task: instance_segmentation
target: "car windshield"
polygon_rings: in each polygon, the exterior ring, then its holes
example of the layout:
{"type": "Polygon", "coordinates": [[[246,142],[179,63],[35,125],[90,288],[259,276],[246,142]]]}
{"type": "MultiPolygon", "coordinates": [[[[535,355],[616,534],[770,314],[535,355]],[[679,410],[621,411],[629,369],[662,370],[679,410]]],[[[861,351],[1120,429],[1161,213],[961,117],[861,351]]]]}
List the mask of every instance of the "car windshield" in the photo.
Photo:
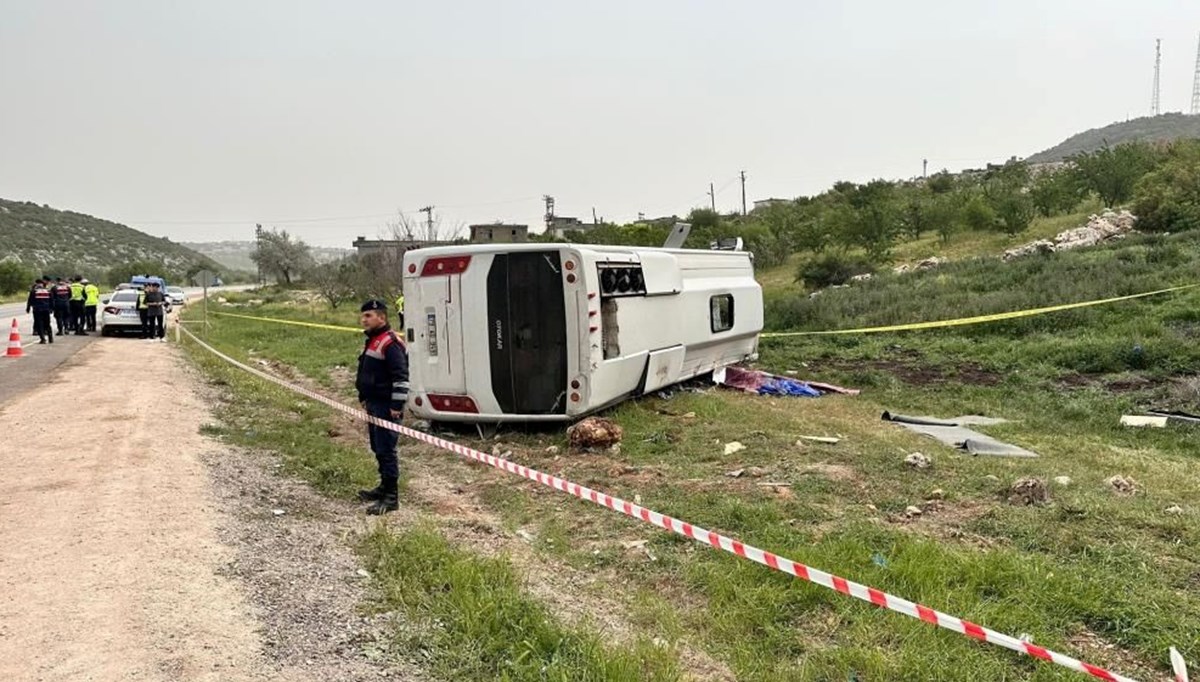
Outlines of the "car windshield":
{"type": "Polygon", "coordinates": [[[172,294],[183,294],[184,292],[182,288],[178,287],[169,287],[167,291],[172,294]]]}
{"type": "Polygon", "coordinates": [[[136,302],[137,298],[137,292],[134,290],[124,290],[114,293],[110,300],[113,303],[121,303],[136,302]]]}

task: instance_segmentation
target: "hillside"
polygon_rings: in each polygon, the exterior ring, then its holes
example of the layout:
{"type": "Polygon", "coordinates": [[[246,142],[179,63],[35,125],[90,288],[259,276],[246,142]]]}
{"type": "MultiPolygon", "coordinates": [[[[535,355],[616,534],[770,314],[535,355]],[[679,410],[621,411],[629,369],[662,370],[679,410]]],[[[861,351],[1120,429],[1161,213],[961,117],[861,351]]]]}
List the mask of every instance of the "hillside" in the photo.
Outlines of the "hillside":
{"type": "MultiPolygon", "coordinates": [[[[224,266],[244,271],[252,272],[256,269],[256,265],[250,257],[255,245],[253,241],[224,241],[220,242],[183,242],[182,245],[211,258],[224,266]]],[[[312,256],[320,263],[337,260],[353,254],[355,250],[351,249],[328,247],[311,247],[312,256]]]]}
{"type": "Polygon", "coordinates": [[[1061,161],[1075,154],[1095,151],[1107,144],[1112,146],[1131,141],[1167,141],[1182,138],[1200,138],[1200,116],[1191,116],[1178,113],[1168,113],[1153,117],[1143,117],[1086,131],[1072,136],[1056,146],[1028,157],[1026,161],[1030,163],[1047,163],[1061,161]]]}
{"type": "Polygon", "coordinates": [[[215,261],[193,250],[164,238],[154,237],[124,225],[76,212],[59,210],[38,204],[0,199],[0,259],[14,259],[27,266],[65,273],[99,273],[119,264],[140,261],[162,262],[169,271],[185,272],[197,264],[216,270],[222,269],[215,261]]]}

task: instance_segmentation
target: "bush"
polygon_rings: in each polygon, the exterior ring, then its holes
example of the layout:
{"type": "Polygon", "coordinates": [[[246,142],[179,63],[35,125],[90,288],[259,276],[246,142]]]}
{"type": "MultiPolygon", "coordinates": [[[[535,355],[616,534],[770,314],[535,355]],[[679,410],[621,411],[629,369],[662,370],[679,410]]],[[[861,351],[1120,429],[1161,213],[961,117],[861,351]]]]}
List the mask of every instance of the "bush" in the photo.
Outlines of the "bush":
{"type": "Polygon", "coordinates": [[[978,231],[991,229],[997,224],[997,216],[994,210],[982,196],[973,196],[966,204],[963,210],[963,221],[968,229],[978,231]]]}
{"type": "Polygon", "coordinates": [[[816,289],[837,285],[844,284],[856,275],[874,272],[874,265],[867,257],[833,253],[826,253],[805,262],[799,267],[795,278],[797,282],[802,282],[807,288],[816,289]]]}
{"type": "Polygon", "coordinates": [[[1171,151],[1169,160],[1158,169],[1149,173],[1138,182],[1134,198],[1134,210],[1139,219],[1137,228],[1149,231],[1180,231],[1200,228],[1200,143],[1178,143],[1171,151]]]}
{"type": "Polygon", "coordinates": [[[0,262],[0,295],[12,295],[27,289],[32,283],[36,276],[29,270],[19,263],[11,261],[0,262]]]}

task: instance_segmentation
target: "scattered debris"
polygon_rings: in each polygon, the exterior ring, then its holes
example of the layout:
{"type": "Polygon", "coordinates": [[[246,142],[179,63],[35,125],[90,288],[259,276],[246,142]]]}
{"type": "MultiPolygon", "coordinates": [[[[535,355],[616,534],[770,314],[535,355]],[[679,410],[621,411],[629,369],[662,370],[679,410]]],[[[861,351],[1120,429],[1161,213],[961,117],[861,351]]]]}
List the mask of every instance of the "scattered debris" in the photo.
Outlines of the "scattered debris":
{"type": "Polygon", "coordinates": [[[923,510],[919,507],[912,505],[908,505],[905,510],[905,516],[912,518],[923,514],[923,510]]]}
{"type": "Polygon", "coordinates": [[[850,395],[857,395],[860,391],[823,383],[807,381],[775,375],[764,372],[736,367],[724,367],[713,372],[713,383],[759,395],[793,396],[800,397],[819,397],[831,393],[850,395]]]}
{"type": "Polygon", "coordinates": [[[760,478],[770,472],[762,467],[755,466],[751,466],[746,469],[747,474],[753,477],[760,478]]]}
{"type": "Polygon", "coordinates": [[[499,444],[495,444],[497,445],[493,445],[491,452],[492,455],[498,457],[500,456],[502,450],[499,444]]]}
{"type": "Polygon", "coordinates": [[[745,468],[741,469],[738,469],[726,472],[725,475],[732,478],[740,478],[745,472],[745,468]]]}
{"type": "Polygon", "coordinates": [[[1164,509],[1164,513],[1172,515],[1181,515],[1184,511],[1182,507],[1178,505],[1172,505],[1164,509]]]}
{"type": "Polygon", "coordinates": [[[559,446],[552,445],[546,448],[545,452],[549,454],[555,454],[559,452],[559,446]]]}
{"type": "Polygon", "coordinates": [[[599,417],[589,417],[568,428],[567,434],[570,446],[577,449],[596,448],[606,448],[619,444],[623,436],[623,429],[611,420],[599,417]]]}
{"type": "Polygon", "coordinates": [[[943,489],[939,488],[935,488],[935,489],[931,491],[929,495],[931,499],[936,500],[941,500],[945,498],[945,493],[943,489]]]}
{"type": "Polygon", "coordinates": [[[281,516],[285,514],[285,510],[280,508],[277,508],[272,510],[272,514],[276,516],[281,516]]]}
{"type": "Polygon", "coordinates": [[[1048,497],[1046,484],[1040,479],[1032,477],[1025,477],[1017,480],[1010,488],[1008,502],[1015,505],[1030,505],[1047,502],[1048,497]]]}
{"type": "Polygon", "coordinates": [[[1130,495],[1135,494],[1138,488],[1138,484],[1133,478],[1120,475],[1114,475],[1105,480],[1105,483],[1111,487],[1116,493],[1124,495],[1130,495]]]}
{"type": "Polygon", "coordinates": [[[694,412],[688,412],[681,415],[681,418],[688,419],[692,419],[696,418],[696,413],[694,412]]]}
{"type": "Polygon", "coordinates": [[[1119,418],[1121,426],[1136,427],[1144,427],[1165,428],[1168,423],[1168,417],[1164,416],[1145,416],[1123,415],[1119,418]]]}
{"type": "Polygon", "coordinates": [[[986,426],[1004,423],[1007,420],[971,415],[962,416],[947,420],[930,417],[918,417],[895,414],[885,411],[881,417],[884,421],[894,422],[911,431],[931,437],[947,445],[964,450],[973,455],[989,455],[993,456],[1035,458],[1037,454],[1017,446],[1002,442],[991,437],[968,428],[967,426],[986,426]]]}
{"type": "Polygon", "coordinates": [[[797,443],[798,445],[803,444],[799,441],[809,441],[826,444],[835,445],[840,443],[840,438],[833,437],[807,436],[801,435],[797,443]]]}
{"type": "Polygon", "coordinates": [[[612,455],[621,455],[621,443],[615,443],[609,447],[608,452],[612,455]]]}
{"type": "Polygon", "coordinates": [[[948,259],[941,257],[934,256],[922,260],[914,264],[902,264],[894,268],[893,272],[896,274],[904,274],[909,272],[929,270],[935,268],[948,262],[948,259]]]}
{"type": "Polygon", "coordinates": [[[1088,223],[1084,226],[1067,230],[1056,235],[1053,241],[1039,240],[1005,251],[1003,257],[1005,261],[1032,254],[1062,251],[1099,244],[1106,241],[1122,238],[1133,231],[1137,217],[1125,210],[1118,213],[1109,210],[1099,216],[1095,215],[1090,216],[1088,223]]]}
{"type": "Polygon", "coordinates": [[[888,568],[889,564],[886,558],[880,552],[875,552],[872,556],[872,562],[876,565],[882,568],[888,568]]]}
{"type": "Polygon", "coordinates": [[[643,539],[641,540],[623,541],[621,544],[624,549],[629,550],[642,549],[648,544],[648,540],[643,539]]]}
{"type": "Polygon", "coordinates": [[[932,459],[929,457],[919,452],[915,452],[905,456],[904,463],[908,466],[919,469],[924,469],[929,468],[932,464],[932,459]]]}
{"type": "Polygon", "coordinates": [[[984,477],[984,481],[991,483],[1000,483],[1001,479],[994,475],[989,474],[984,477]]]}
{"type": "Polygon", "coordinates": [[[1072,484],[1072,479],[1068,476],[1058,476],[1053,479],[1056,484],[1063,487],[1066,487],[1072,484]]]}
{"type": "Polygon", "coordinates": [[[873,273],[864,273],[852,276],[851,276],[849,280],[851,282],[863,282],[871,280],[873,277],[873,273]]]}
{"type": "Polygon", "coordinates": [[[519,537],[527,542],[532,543],[536,541],[536,537],[531,533],[523,529],[518,529],[516,533],[519,537]]]}
{"type": "Polygon", "coordinates": [[[724,454],[727,456],[746,449],[745,445],[736,441],[725,443],[724,450],[724,454]]]}
{"type": "Polygon", "coordinates": [[[360,568],[355,572],[360,578],[367,579],[371,577],[369,572],[366,569],[360,568]]]}

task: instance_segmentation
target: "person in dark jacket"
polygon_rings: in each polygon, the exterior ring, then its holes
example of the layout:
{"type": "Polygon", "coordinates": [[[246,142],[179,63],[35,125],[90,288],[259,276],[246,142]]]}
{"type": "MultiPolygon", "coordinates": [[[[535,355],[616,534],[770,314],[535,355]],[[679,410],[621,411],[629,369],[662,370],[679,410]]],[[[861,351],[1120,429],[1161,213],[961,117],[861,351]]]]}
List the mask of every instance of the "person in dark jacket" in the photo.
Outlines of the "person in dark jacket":
{"type": "Polygon", "coordinates": [[[165,343],[165,295],[156,283],[147,283],[143,293],[139,298],[139,307],[144,306],[145,312],[142,331],[143,337],[152,341],[157,340],[165,343]]]}
{"type": "Polygon", "coordinates": [[[71,331],[70,320],[70,303],[71,291],[67,282],[60,275],[51,288],[54,317],[58,335],[62,335],[67,331],[71,331]]]}
{"type": "Polygon", "coordinates": [[[34,332],[40,339],[39,344],[47,344],[47,336],[50,344],[54,343],[54,333],[51,324],[51,316],[53,308],[52,294],[44,279],[39,278],[30,292],[27,300],[26,313],[33,312],[34,332]]]}
{"type": "MultiPolygon", "coordinates": [[[[398,424],[402,418],[408,396],[409,380],[407,351],[403,339],[389,327],[387,305],[381,300],[369,300],[362,305],[360,322],[367,337],[358,361],[356,384],[360,403],[371,416],[398,424]]],[[[359,492],[360,500],[371,503],[367,510],[367,514],[380,515],[398,509],[398,486],[399,471],[396,450],[399,433],[370,423],[368,431],[371,448],[377,460],[381,483],[376,488],[359,492]]]]}

